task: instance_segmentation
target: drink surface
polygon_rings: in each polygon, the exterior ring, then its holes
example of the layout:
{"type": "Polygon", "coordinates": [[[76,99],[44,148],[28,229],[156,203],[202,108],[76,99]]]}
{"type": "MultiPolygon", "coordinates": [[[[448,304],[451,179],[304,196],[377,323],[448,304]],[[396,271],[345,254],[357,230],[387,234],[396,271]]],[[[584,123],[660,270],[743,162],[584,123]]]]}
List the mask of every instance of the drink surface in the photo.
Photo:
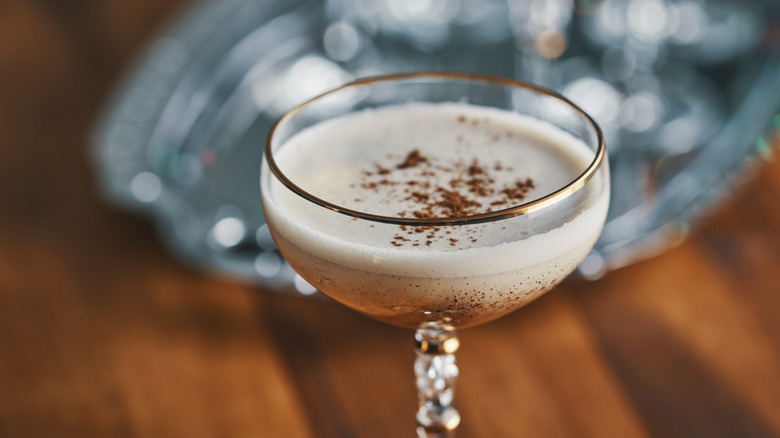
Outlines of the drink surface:
{"type": "MultiPolygon", "coordinates": [[[[579,203],[488,223],[453,226],[399,226],[352,218],[320,207],[303,199],[270,177],[264,180],[264,202],[267,218],[282,253],[301,275],[329,296],[370,315],[399,325],[414,326],[425,320],[444,319],[462,326],[490,319],[522,305],[546,291],[573,270],[591,248],[603,225],[609,194],[605,183],[579,203]]],[[[505,209],[548,195],[575,180],[592,162],[594,154],[584,143],[547,123],[506,111],[463,104],[420,104],[416,103],[363,111],[333,119],[303,130],[275,151],[275,161],[284,174],[305,191],[342,207],[379,215],[410,218],[459,217],[505,209]]]]}

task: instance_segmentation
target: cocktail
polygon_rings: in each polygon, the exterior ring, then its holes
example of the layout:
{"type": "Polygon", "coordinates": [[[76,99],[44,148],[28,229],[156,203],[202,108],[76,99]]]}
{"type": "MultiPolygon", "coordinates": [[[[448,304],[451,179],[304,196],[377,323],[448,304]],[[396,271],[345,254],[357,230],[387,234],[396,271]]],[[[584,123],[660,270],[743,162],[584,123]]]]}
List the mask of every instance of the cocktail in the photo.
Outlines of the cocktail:
{"type": "Polygon", "coordinates": [[[461,417],[452,405],[457,368],[454,355],[459,345],[456,330],[489,321],[523,306],[552,288],[576,268],[593,246],[604,223],[609,202],[609,174],[603,137],[595,121],[568,100],[542,88],[508,79],[452,73],[412,73],[359,80],[316,97],[285,114],[271,130],[264,158],[261,183],[267,223],[281,252],[298,273],[330,298],[376,319],[416,330],[417,359],[415,365],[420,406],[417,415],[419,436],[445,436],[457,427],[461,417]]]}

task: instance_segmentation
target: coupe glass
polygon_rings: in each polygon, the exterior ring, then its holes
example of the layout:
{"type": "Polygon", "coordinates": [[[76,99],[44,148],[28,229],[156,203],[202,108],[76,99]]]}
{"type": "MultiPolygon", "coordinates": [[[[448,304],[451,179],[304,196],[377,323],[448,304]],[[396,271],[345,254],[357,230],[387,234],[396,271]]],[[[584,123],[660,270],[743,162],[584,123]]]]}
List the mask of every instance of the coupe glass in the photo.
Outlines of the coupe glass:
{"type": "Polygon", "coordinates": [[[454,354],[460,345],[455,330],[480,324],[515,310],[546,292],[572,272],[591,250],[603,226],[609,202],[609,173],[602,133],[592,118],[564,97],[540,87],[503,78],[451,73],[414,73],[362,79],[315,97],[283,115],[270,132],[261,173],[261,185],[268,226],[283,256],[300,275],[332,299],[378,320],[415,329],[417,357],[414,367],[419,397],[418,436],[450,436],[461,420],[453,404],[454,385],[458,372],[454,354]],[[529,121],[552,135],[533,131],[528,138],[544,137],[551,151],[557,143],[579,144],[577,165],[566,161],[570,173],[556,179],[535,172],[534,159],[516,155],[494,156],[493,142],[503,141],[510,152],[520,147],[523,128],[529,121]],[[451,126],[439,130],[438,138],[410,138],[418,127],[450,118],[451,126]],[[342,135],[362,144],[346,154],[337,147],[342,135]],[[440,162],[427,158],[426,144],[440,143],[440,162]],[[415,108],[427,110],[426,117],[403,117],[398,115],[415,108]],[[481,123],[481,136],[466,142],[463,135],[481,123]],[[400,201],[420,204],[418,211],[401,211],[400,201]],[[301,154],[296,144],[307,141],[314,145],[301,154]],[[334,195],[333,187],[350,188],[349,195],[334,195]],[[353,116],[351,128],[340,129],[338,123],[353,116]],[[501,178],[516,184],[496,186],[501,178]]]}

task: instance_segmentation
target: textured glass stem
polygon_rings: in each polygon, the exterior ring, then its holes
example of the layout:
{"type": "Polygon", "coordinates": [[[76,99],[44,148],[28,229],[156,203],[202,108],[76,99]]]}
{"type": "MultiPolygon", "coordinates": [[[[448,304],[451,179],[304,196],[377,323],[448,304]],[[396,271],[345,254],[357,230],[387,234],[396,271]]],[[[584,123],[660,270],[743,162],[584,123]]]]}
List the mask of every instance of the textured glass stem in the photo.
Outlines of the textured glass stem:
{"type": "Polygon", "coordinates": [[[418,436],[422,438],[437,438],[452,437],[454,431],[460,423],[460,415],[452,406],[454,395],[454,387],[459,371],[455,363],[455,352],[460,345],[453,326],[441,323],[425,323],[418,328],[415,335],[417,357],[415,363],[415,370],[418,393],[419,408],[416,417],[418,425],[418,436]]]}

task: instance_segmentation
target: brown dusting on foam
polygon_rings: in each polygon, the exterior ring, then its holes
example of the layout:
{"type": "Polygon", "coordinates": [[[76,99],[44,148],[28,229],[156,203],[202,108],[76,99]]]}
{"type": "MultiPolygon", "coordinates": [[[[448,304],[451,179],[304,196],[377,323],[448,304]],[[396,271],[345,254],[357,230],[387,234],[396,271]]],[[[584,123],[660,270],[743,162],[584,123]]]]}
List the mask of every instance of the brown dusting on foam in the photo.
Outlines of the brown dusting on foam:
{"type": "Polygon", "coordinates": [[[517,181],[513,187],[507,187],[502,190],[502,192],[505,196],[505,199],[512,200],[521,200],[525,198],[527,192],[534,188],[535,188],[533,181],[529,178],[524,181],[517,181]]]}
{"type": "MultiPolygon", "coordinates": [[[[389,155],[388,160],[399,160],[394,164],[390,161],[382,164],[374,163],[370,169],[363,171],[359,187],[387,197],[387,202],[400,201],[413,207],[395,213],[399,217],[425,219],[462,217],[491,212],[519,204],[535,186],[531,178],[519,179],[509,184],[497,184],[493,175],[504,172],[512,172],[513,168],[499,163],[483,164],[476,157],[470,162],[455,161],[443,164],[441,158],[426,157],[418,148],[413,148],[403,156],[389,155]],[[443,173],[448,179],[439,178],[443,173]]],[[[414,226],[400,226],[400,231],[389,243],[398,247],[409,245],[416,247],[423,245],[430,247],[441,238],[451,247],[457,247],[460,240],[444,236],[451,233],[448,227],[414,226]]],[[[458,116],[456,122],[475,126],[481,124],[481,120],[458,116]]],[[[456,143],[462,143],[462,134],[455,137],[456,143]]],[[[472,235],[466,240],[473,243],[478,240],[472,235]]]]}
{"type": "Polygon", "coordinates": [[[376,164],[377,174],[382,175],[387,175],[391,173],[392,171],[377,164],[377,166],[376,164]]]}
{"type": "MultiPolygon", "coordinates": [[[[428,203],[428,207],[436,207],[448,217],[458,217],[465,216],[477,213],[482,204],[474,200],[470,199],[466,195],[454,190],[448,190],[439,186],[436,191],[439,195],[440,200],[436,202],[432,205],[428,203]]],[[[436,217],[434,214],[429,217],[436,217]]]]}
{"type": "Polygon", "coordinates": [[[428,162],[427,158],[423,157],[417,149],[414,149],[407,155],[403,162],[402,162],[395,167],[398,169],[405,169],[409,168],[416,167],[422,163],[426,163],[428,162]]]}

